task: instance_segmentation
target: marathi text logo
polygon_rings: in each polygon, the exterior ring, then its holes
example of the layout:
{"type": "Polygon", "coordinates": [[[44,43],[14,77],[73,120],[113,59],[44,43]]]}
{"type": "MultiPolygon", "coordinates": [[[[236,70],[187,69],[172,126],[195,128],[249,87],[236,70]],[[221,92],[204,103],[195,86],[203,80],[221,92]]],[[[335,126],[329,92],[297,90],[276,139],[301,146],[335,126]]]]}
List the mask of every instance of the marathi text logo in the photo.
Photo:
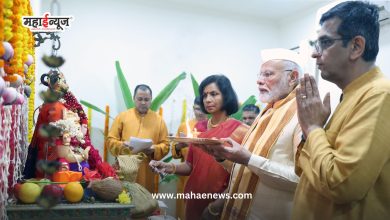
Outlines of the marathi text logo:
{"type": "Polygon", "coordinates": [[[33,32],[61,32],[70,27],[70,22],[74,20],[73,16],[50,16],[50,12],[46,12],[43,17],[33,16],[23,16],[22,19],[22,24],[23,26],[28,28],[33,32]]]}

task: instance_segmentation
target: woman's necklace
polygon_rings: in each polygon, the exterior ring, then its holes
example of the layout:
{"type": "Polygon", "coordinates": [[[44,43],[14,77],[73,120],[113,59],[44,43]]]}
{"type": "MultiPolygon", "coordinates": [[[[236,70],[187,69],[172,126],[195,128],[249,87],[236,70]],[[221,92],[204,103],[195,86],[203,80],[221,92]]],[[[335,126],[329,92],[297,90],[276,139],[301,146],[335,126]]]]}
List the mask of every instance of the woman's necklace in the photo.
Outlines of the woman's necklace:
{"type": "Polygon", "coordinates": [[[212,120],[212,118],[208,119],[207,127],[210,129],[210,128],[214,128],[218,126],[222,123],[226,121],[226,120],[230,118],[228,117],[225,118],[225,119],[216,124],[213,124],[211,120],[212,120]]]}

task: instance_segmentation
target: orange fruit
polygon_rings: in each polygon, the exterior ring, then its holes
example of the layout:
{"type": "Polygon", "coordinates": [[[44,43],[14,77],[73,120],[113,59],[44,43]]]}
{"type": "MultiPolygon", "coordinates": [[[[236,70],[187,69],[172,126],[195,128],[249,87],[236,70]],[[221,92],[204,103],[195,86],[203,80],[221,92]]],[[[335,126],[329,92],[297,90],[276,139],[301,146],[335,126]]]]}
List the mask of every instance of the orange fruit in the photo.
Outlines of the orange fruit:
{"type": "Polygon", "coordinates": [[[83,188],[79,182],[71,182],[67,183],[64,189],[64,196],[66,200],[72,203],[75,203],[80,201],[83,197],[84,192],[83,188]]]}

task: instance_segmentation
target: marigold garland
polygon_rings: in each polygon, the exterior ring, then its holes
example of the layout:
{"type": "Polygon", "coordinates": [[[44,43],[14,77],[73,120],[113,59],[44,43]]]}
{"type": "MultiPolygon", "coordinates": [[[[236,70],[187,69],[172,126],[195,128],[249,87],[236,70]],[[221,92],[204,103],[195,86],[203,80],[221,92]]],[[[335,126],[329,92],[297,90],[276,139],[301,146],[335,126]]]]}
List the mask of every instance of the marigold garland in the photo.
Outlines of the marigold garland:
{"type": "MultiPolygon", "coordinates": [[[[31,93],[28,102],[28,141],[30,142],[32,138],[34,125],[33,120],[34,120],[35,100],[35,51],[34,47],[35,41],[33,37],[33,35],[29,29],[25,28],[25,33],[27,41],[26,40],[27,54],[30,54],[33,58],[33,63],[29,66],[28,71],[26,75],[26,78],[25,83],[30,86],[31,90],[31,93]]],[[[28,3],[26,7],[27,15],[31,16],[33,15],[31,5],[29,4],[28,3]]]]}
{"type": "Polygon", "coordinates": [[[7,74],[10,75],[14,74],[18,74],[24,78],[23,57],[23,46],[24,38],[23,31],[24,27],[21,26],[21,19],[23,11],[23,5],[21,1],[19,0],[14,0],[14,3],[12,9],[13,14],[12,21],[13,23],[12,28],[13,36],[10,40],[9,43],[10,42],[14,49],[14,56],[11,58],[10,63],[7,74]]]}
{"type": "Polygon", "coordinates": [[[13,4],[13,0],[5,0],[3,4],[4,6],[4,33],[4,37],[3,41],[8,41],[13,37],[12,28],[12,23],[13,25],[12,19],[13,15],[12,10],[13,4]]]}
{"type": "MultiPolygon", "coordinates": [[[[3,0],[0,0],[0,57],[2,57],[4,55],[5,51],[4,47],[2,43],[4,40],[4,34],[3,36],[4,30],[4,4],[3,0]]],[[[3,68],[4,66],[4,62],[1,58],[0,60],[0,68],[3,68]]]]}

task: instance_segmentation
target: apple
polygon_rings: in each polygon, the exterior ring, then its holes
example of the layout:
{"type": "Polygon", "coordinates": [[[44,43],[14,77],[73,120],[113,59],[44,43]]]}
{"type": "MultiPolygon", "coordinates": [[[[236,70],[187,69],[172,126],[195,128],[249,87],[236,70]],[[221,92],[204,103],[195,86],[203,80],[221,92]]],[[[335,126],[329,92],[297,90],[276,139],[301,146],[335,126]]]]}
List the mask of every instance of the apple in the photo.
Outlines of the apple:
{"type": "Polygon", "coordinates": [[[13,188],[13,193],[14,195],[18,200],[19,196],[19,192],[21,188],[22,184],[20,183],[16,183],[13,188]]]}
{"type": "Polygon", "coordinates": [[[38,199],[37,200],[37,204],[44,208],[50,208],[56,205],[61,201],[63,194],[63,189],[59,186],[55,184],[50,184],[52,185],[46,185],[43,187],[42,192],[38,199]]]}

